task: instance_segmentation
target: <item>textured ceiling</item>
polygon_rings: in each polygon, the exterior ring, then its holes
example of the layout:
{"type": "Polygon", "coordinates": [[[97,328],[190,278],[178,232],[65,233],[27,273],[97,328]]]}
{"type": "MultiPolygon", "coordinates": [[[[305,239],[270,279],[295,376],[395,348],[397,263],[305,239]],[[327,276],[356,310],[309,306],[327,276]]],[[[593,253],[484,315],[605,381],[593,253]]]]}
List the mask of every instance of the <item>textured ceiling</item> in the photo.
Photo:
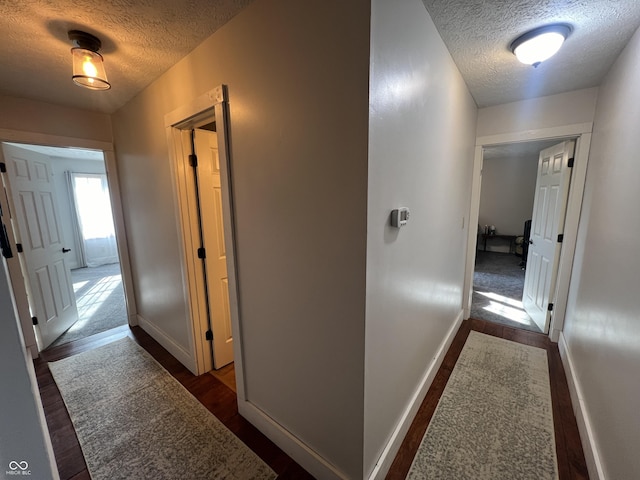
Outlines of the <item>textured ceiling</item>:
{"type": "MultiPolygon", "coordinates": [[[[0,0],[0,94],[33,99],[108,113],[114,112],[254,0],[0,0]],[[71,80],[71,44],[67,37],[67,30],[80,29],[96,35],[102,40],[107,74],[113,88],[105,92],[90,91],[74,85],[71,80]]],[[[640,23],[640,0],[423,0],[478,105],[486,106],[599,85],[604,75],[640,23]],[[535,69],[518,63],[507,48],[513,39],[531,28],[552,22],[566,22],[573,25],[574,30],[560,53],[535,69]]]]}
{"type": "Polygon", "coordinates": [[[423,0],[423,1],[479,107],[494,105],[524,99],[554,94],[577,89],[598,86],[612,64],[640,24],[640,0],[423,0]],[[509,49],[510,42],[532,28],[558,22],[564,22],[573,25],[573,31],[558,54],[535,68],[519,63],[509,49]]]}
{"type": "Polygon", "coordinates": [[[47,146],[21,144],[5,142],[7,144],[16,147],[44,154],[54,159],[56,158],[71,159],[98,161],[104,161],[103,151],[79,149],[77,148],[66,148],[47,146]]]}
{"type": "Polygon", "coordinates": [[[26,98],[110,113],[116,110],[183,57],[254,0],[0,0],[0,94],[26,98]],[[71,44],[66,33],[73,29],[84,30],[99,37],[103,45],[101,52],[105,59],[105,66],[112,89],[108,91],[93,91],[76,86],[71,80],[71,44]]]}
{"type": "Polygon", "coordinates": [[[508,144],[486,147],[483,151],[483,160],[526,158],[538,158],[540,151],[561,142],[561,139],[557,139],[553,140],[535,141],[528,142],[508,144]]]}

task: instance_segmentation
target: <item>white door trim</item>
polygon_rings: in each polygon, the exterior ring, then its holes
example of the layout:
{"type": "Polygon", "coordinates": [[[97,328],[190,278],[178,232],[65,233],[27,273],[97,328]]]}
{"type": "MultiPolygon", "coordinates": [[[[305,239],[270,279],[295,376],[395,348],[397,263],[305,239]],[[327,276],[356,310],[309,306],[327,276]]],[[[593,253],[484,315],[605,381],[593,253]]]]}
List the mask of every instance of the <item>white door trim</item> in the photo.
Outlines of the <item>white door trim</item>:
{"type": "Polygon", "coordinates": [[[182,257],[181,265],[182,269],[184,295],[187,300],[186,314],[193,324],[190,339],[197,375],[210,371],[213,367],[209,342],[203,337],[207,324],[203,302],[204,290],[200,264],[193,261],[197,256],[193,246],[194,206],[190,168],[186,162],[189,152],[184,151],[183,135],[192,123],[208,116],[215,117],[218,140],[218,148],[220,163],[224,236],[227,253],[227,268],[232,330],[234,341],[234,359],[238,401],[245,401],[241,334],[240,330],[236,260],[236,254],[230,174],[230,159],[228,145],[228,124],[226,90],[225,86],[220,86],[194,99],[191,103],[184,105],[165,115],[164,121],[172,168],[175,207],[182,257]]]}
{"type": "MultiPolygon", "coordinates": [[[[122,279],[129,325],[133,326],[137,325],[137,312],[125,226],[114,148],[112,143],[96,140],[45,134],[36,132],[22,131],[7,129],[0,129],[0,142],[8,142],[38,145],[99,150],[103,152],[108,179],[109,193],[111,198],[116,238],[120,260],[122,279]]],[[[21,323],[26,346],[31,349],[32,355],[35,359],[38,355],[36,344],[30,345],[30,339],[35,339],[30,319],[21,319],[21,323]]],[[[14,288],[13,294],[19,311],[29,311],[25,289],[14,288]]],[[[17,262],[12,262],[8,268],[20,268],[17,262]]],[[[23,276],[21,271],[16,273],[23,276]]]]}
{"type": "Polygon", "coordinates": [[[558,139],[570,137],[576,138],[575,162],[572,173],[566,214],[563,246],[561,251],[555,291],[551,296],[554,307],[549,330],[549,338],[556,343],[563,328],[578,230],[591,138],[591,134],[593,123],[589,122],[541,129],[477,137],[474,158],[471,198],[469,216],[469,222],[463,298],[464,319],[469,318],[472,298],[473,278],[476,250],[478,217],[479,213],[481,182],[481,173],[483,161],[483,149],[488,146],[542,140],[558,139]]]}

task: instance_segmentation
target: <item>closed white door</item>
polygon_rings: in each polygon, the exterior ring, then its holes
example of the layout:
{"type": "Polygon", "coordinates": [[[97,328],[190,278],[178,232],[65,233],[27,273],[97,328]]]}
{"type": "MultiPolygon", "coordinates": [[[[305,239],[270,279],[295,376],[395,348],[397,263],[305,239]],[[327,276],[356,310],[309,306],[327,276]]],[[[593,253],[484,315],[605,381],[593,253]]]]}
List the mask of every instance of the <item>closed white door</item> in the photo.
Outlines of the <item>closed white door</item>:
{"type": "Polygon", "coordinates": [[[195,144],[198,163],[197,167],[204,242],[206,255],[205,259],[211,322],[211,326],[213,334],[213,352],[214,368],[218,369],[233,362],[233,341],[229,300],[229,287],[227,271],[223,223],[222,197],[217,138],[216,132],[195,129],[195,144]]]}
{"type": "Polygon", "coordinates": [[[563,233],[571,172],[568,160],[573,157],[574,141],[567,141],[541,151],[539,158],[538,170],[530,237],[530,242],[527,259],[523,298],[524,309],[543,332],[548,333],[550,317],[549,301],[554,291],[561,246],[558,236],[563,233]]]}
{"type": "Polygon", "coordinates": [[[69,251],[64,243],[56,200],[50,160],[48,156],[3,144],[3,148],[13,203],[15,209],[14,216],[17,220],[19,233],[28,280],[27,291],[33,316],[37,317],[41,343],[40,347],[45,348],[77,321],[78,316],[70,270],[65,254],[69,251]]]}

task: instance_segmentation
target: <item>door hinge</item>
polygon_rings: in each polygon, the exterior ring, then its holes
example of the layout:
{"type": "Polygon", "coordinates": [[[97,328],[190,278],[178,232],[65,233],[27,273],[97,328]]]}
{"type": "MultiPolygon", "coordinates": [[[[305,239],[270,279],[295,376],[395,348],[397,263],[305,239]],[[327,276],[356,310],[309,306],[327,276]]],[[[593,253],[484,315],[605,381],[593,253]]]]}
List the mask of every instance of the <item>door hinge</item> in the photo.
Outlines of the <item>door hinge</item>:
{"type": "Polygon", "coordinates": [[[189,157],[189,163],[191,167],[197,167],[198,164],[197,155],[193,154],[190,154],[189,157]]]}
{"type": "Polygon", "coordinates": [[[201,247],[202,248],[198,248],[197,253],[198,258],[201,259],[205,259],[206,257],[206,253],[205,248],[201,247]]]}
{"type": "Polygon", "coordinates": [[[557,238],[557,242],[560,243],[562,243],[564,238],[564,235],[563,234],[559,234],[557,238]]]}
{"type": "Polygon", "coordinates": [[[548,306],[548,310],[549,312],[553,311],[554,305],[553,303],[549,303],[548,306]]]}
{"type": "Polygon", "coordinates": [[[574,166],[574,158],[572,157],[573,158],[569,158],[568,162],[568,166],[569,168],[573,168],[574,166]]]}
{"type": "Polygon", "coordinates": [[[24,249],[23,251],[23,245],[20,243],[16,243],[16,248],[18,253],[23,253],[24,249]]]}
{"type": "Polygon", "coordinates": [[[211,341],[213,340],[213,334],[212,330],[208,330],[205,334],[205,336],[206,340],[211,341]]]}
{"type": "Polygon", "coordinates": [[[7,172],[6,163],[2,162],[0,162],[0,173],[5,173],[7,172]]]}
{"type": "Polygon", "coordinates": [[[32,316],[32,322],[34,326],[38,325],[38,319],[35,315],[33,318],[32,316]]]}

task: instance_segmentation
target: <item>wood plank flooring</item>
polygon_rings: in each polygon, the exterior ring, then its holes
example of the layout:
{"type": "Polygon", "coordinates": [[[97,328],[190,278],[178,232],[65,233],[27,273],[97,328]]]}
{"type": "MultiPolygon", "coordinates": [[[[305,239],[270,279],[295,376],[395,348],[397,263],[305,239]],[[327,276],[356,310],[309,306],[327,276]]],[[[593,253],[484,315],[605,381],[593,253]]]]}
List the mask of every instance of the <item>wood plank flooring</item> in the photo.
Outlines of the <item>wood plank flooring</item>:
{"type": "MultiPolygon", "coordinates": [[[[158,361],[207,408],[279,474],[278,479],[313,479],[310,475],[247,421],[237,413],[236,393],[212,375],[194,376],[141,328],[124,326],[113,330],[44,351],[35,362],[38,383],[61,480],[90,480],[89,474],[73,427],[57,387],[49,370],[47,363],[98,347],[127,335],[148,351],[158,361]]],[[[588,474],[570,398],[565,375],[557,347],[546,336],[479,320],[471,319],[463,322],[408,432],[387,476],[389,480],[404,479],[457,359],[471,330],[546,349],[548,353],[559,475],[559,480],[588,480],[588,474]]]]}
{"type": "Polygon", "coordinates": [[[86,464],[74,429],[58,389],[50,372],[47,362],[57,360],[104,345],[127,335],[144,348],[228,428],[237,436],[278,474],[278,479],[314,479],[309,474],[238,413],[235,392],[211,375],[194,376],[161,346],[139,327],[124,326],[88,338],[61,345],[41,352],[41,357],[34,362],[39,388],[61,480],[90,480],[86,464]]]}
{"type": "Polygon", "coordinates": [[[545,349],[548,355],[553,414],[559,475],[559,480],[588,480],[588,473],[576,422],[571,403],[566,377],[557,346],[545,335],[501,325],[481,320],[470,319],[463,322],[453,341],[415,418],[387,475],[386,480],[403,480],[406,476],[450,375],[471,330],[529,345],[545,349]]]}

